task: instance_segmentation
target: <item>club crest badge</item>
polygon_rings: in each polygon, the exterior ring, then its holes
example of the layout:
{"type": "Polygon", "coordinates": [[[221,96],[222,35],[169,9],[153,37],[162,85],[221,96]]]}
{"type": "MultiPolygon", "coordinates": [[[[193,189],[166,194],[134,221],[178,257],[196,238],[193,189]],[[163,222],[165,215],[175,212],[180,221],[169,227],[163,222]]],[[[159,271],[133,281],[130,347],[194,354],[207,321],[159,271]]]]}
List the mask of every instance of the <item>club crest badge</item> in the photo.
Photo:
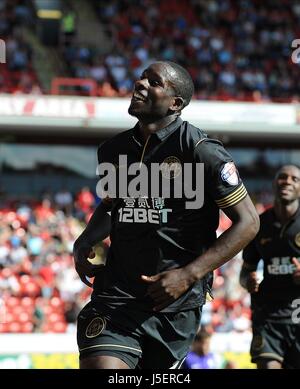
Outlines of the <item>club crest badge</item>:
{"type": "Polygon", "coordinates": [[[258,335],[254,336],[252,341],[251,348],[254,350],[259,350],[263,347],[264,343],[263,337],[261,335],[258,335]]]}
{"type": "Polygon", "coordinates": [[[170,156],[170,157],[165,158],[161,165],[161,169],[162,175],[165,178],[169,179],[173,179],[177,177],[181,174],[182,170],[181,162],[178,158],[174,156],[170,156]]]}
{"type": "Polygon", "coordinates": [[[97,336],[102,333],[106,326],[106,321],[104,318],[100,317],[95,317],[89,324],[86,329],[86,330],[85,334],[87,338],[93,338],[97,336]]]}
{"type": "Polygon", "coordinates": [[[298,232],[295,237],[295,243],[299,248],[300,246],[300,232],[298,232]]]}

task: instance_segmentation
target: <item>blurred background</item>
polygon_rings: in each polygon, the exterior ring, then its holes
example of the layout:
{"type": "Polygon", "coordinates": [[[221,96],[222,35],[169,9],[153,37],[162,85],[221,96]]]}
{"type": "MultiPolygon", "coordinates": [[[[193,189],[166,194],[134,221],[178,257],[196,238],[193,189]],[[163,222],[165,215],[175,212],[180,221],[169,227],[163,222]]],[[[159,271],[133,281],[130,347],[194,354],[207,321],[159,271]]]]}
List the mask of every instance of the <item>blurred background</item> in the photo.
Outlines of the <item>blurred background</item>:
{"type": "MultiPolygon", "coordinates": [[[[196,87],[194,98],[182,117],[222,141],[233,156],[248,190],[260,213],[272,204],[272,177],[281,164],[300,162],[300,62],[295,61],[293,41],[300,38],[300,3],[296,0],[150,0],[0,0],[0,296],[0,368],[77,368],[76,319],[79,310],[89,299],[90,291],[78,278],[73,268],[72,245],[100,200],[96,195],[96,153],[98,144],[119,132],[130,128],[136,121],[126,113],[133,84],[145,67],[155,60],[168,60],[177,62],[189,70],[196,87]]],[[[251,338],[250,296],[239,286],[238,279],[242,259],[240,254],[215,272],[214,299],[205,305],[202,322],[205,334],[200,340],[210,361],[205,368],[253,368],[248,351],[251,338]]],[[[109,243],[100,241],[96,252],[99,260],[103,260],[109,243]]],[[[221,214],[218,234],[228,228],[229,220],[221,214]]]]}

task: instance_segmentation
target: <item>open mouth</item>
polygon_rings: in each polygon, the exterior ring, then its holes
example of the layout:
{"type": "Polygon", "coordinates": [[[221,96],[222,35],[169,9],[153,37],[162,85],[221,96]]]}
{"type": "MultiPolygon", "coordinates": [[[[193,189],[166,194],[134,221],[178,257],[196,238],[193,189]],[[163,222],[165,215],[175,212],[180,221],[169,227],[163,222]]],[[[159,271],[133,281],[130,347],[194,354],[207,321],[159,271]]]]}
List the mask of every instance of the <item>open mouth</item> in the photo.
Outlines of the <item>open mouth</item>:
{"type": "Polygon", "coordinates": [[[135,92],[132,97],[132,100],[136,101],[145,102],[146,100],[145,96],[142,95],[142,94],[135,92]]]}
{"type": "Polygon", "coordinates": [[[287,193],[291,193],[294,191],[290,188],[284,187],[280,187],[282,188],[279,188],[280,193],[284,193],[283,194],[287,193]]]}

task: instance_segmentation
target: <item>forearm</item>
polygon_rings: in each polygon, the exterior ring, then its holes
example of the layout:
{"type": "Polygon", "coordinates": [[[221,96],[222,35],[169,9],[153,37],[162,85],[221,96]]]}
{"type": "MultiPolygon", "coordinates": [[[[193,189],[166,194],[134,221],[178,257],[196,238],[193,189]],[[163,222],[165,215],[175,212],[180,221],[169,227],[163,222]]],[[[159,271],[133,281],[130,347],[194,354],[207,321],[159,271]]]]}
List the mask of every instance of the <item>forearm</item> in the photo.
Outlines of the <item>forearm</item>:
{"type": "Polygon", "coordinates": [[[251,271],[251,270],[246,268],[243,266],[241,270],[239,280],[240,284],[243,288],[247,289],[247,281],[249,277],[249,275],[251,271]]]}
{"type": "Polygon", "coordinates": [[[111,222],[111,218],[107,211],[106,207],[102,202],[95,210],[86,227],[80,236],[79,235],[78,241],[85,240],[88,245],[93,246],[98,242],[99,242],[106,238],[110,234],[111,222]]]}
{"type": "Polygon", "coordinates": [[[223,265],[225,263],[231,259],[236,255],[253,239],[257,232],[257,226],[258,225],[243,221],[235,223],[219,237],[213,245],[202,255],[185,267],[194,282],[204,277],[208,273],[223,265]]]}

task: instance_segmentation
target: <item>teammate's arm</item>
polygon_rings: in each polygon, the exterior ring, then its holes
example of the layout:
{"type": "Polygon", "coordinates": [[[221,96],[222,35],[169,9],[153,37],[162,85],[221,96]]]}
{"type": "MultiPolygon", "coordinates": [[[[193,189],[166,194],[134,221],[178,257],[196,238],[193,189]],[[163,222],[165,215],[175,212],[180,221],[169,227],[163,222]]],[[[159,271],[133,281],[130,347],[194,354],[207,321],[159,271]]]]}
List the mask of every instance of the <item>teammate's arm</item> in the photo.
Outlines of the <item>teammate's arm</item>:
{"type": "Polygon", "coordinates": [[[292,261],[295,266],[295,269],[293,273],[293,280],[296,285],[300,285],[300,263],[299,263],[297,258],[293,256],[292,261]]]}
{"type": "Polygon", "coordinates": [[[240,274],[240,284],[250,293],[254,293],[258,291],[259,284],[257,280],[257,275],[256,271],[259,260],[260,262],[261,256],[256,248],[255,239],[243,250],[243,260],[244,260],[240,274]]]}
{"type": "Polygon", "coordinates": [[[111,223],[110,216],[108,213],[108,207],[104,200],[102,201],[95,210],[85,229],[77,239],[74,244],[73,251],[75,266],[75,268],[81,280],[88,286],[92,286],[90,282],[86,278],[86,276],[93,277],[101,267],[103,265],[94,265],[86,258],[93,258],[95,255],[93,251],[93,246],[107,237],[110,232],[111,223]]]}
{"type": "Polygon", "coordinates": [[[257,280],[256,267],[255,269],[251,268],[248,267],[247,264],[243,264],[240,274],[240,282],[241,286],[245,288],[249,293],[254,293],[258,291],[259,284],[257,280]]]}
{"type": "Polygon", "coordinates": [[[148,292],[157,304],[154,310],[160,310],[172,303],[176,299],[182,295],[189,287],[202,278],[208,273],[219,267],[231,259],[247,245],[255,236],[259,229],[259,218],[250,197],[247,195],[244,199],[237,204],[223,210],[232,222],[231,227],[223,233],[207,251],[185,267],[161,273],[151,277],[142,276],[142,279],[150,284],[148,292]]]}

